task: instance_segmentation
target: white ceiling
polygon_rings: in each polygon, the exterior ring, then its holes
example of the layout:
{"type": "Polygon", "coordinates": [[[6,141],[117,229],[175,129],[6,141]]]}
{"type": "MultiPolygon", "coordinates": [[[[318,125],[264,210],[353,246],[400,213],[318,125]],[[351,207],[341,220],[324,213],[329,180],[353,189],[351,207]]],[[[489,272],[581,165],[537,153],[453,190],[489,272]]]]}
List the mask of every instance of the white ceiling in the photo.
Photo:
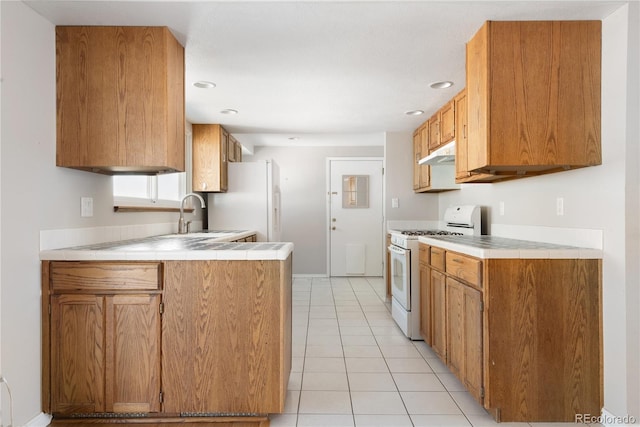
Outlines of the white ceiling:
{"type": "Polygon", "coordinates": [[[52,23],[58,25],[131,25],[168,26],[186,48],[186,117],[191,123],[222,123],[242,142],[251,145],[369,145],[383,143],[381,133],[387,131],[411,131],[464,87],[465,45],[485,20],[603,19],[626,1],[388,1],[292,1],[278,2],[108,1],[26,1],[25,2],[52,23]],[[455,86],[442,90],[430,89],[429,83],[451,79],[455,86]],[[191,84],[198,80],[213,81],[218,87],[206,90],[196,88],[191,84]],[[426,115],[406,116],[405,111],[423,109],[426,115]],[[220,114],[223,109],[238,109],[238,115],[220,114]]]}

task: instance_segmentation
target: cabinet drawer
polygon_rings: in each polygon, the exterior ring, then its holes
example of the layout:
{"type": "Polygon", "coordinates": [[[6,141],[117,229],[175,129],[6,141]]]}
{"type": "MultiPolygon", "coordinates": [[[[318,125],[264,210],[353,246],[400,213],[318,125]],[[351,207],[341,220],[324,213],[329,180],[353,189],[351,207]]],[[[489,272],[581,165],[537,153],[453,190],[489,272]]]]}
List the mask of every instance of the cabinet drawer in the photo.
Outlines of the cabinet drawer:
{"type": "Polygon", "coordinates": [[[444,249],[433,247],[431,247],[430,254],[430,265],[435,268],[440,270],[445,271],[445,255],[446,251],[444,249]]]}
{"type": "Polygon", "coordinates": [[[161,280],[162,264],[158,262],[70,262],[52,262],[50,272],[51,287],[55,291],[96,290],[154,290],[160,288],[161,280]]]}
{"type": "Polygon", "coordinates": [[[429,246],[424,244],[420,244],[419,247],[419,263],[422,264],[428,265],[429,263],[429,246]]]}
{"type": "Polygon", "coordinates": [[[480,287],[482,286],[481,273],[481,267],[482,263],[480,260],[472,258],[453,252],[446,252],[446,272],[450,275],[456,277],[476,286],[480,287]]]}

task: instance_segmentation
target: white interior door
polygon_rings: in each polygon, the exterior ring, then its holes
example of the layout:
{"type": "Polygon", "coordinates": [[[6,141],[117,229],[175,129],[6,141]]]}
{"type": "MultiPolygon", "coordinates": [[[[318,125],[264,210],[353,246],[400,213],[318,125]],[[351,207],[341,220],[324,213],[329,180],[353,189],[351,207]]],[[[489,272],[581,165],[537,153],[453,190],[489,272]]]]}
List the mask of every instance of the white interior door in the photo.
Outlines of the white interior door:
{"type": "Polygon", "coordinates": [[[382,171],[383,165],[381,159],[329,159],[329,207],[328,211],[329,241],[330,276],[382,276],[383,266],[383,188],[382,171]]]}

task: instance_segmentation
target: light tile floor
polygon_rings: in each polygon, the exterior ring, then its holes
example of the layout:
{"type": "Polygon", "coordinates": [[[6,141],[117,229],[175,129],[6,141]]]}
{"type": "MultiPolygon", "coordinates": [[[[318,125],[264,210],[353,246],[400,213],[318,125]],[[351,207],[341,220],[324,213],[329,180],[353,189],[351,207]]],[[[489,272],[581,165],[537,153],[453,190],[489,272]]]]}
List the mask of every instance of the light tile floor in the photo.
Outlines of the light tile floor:
{"type": "Polygon", "coordinates": [[[405,337],[391,318],[389,302],[385,302],[385,284],[383,278],[295,278],[293,285],[293,361],[286,403],[285,413],[271,416],[271,427],[339,427],[388,426],[393,427],[416,426],[459,427],[509,426],[558,427],[584,425],[569,423],[496,423],[480,405],[467,393],[462,385],[423,341],[410,341],[405,337]]]}

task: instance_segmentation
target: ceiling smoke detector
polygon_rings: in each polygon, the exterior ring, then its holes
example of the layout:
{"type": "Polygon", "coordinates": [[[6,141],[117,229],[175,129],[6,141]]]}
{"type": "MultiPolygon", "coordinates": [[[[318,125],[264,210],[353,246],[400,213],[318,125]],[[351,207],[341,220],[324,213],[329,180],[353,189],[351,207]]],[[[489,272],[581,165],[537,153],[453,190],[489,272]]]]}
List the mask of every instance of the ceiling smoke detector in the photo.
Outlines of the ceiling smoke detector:
{"type": "Polygon", "coordinates": [[[229,115],[233,115],[238,114],[238,111],[234,109],[223,109],[225,110],[221,110],[220,113],[229,115]]]}
{"type": "Polygon", "coordinates": [[[405,114],[411,116],[415,116],[424,114],[424,111],[422,110],[413,110],[405,112],[405,114]]]}

